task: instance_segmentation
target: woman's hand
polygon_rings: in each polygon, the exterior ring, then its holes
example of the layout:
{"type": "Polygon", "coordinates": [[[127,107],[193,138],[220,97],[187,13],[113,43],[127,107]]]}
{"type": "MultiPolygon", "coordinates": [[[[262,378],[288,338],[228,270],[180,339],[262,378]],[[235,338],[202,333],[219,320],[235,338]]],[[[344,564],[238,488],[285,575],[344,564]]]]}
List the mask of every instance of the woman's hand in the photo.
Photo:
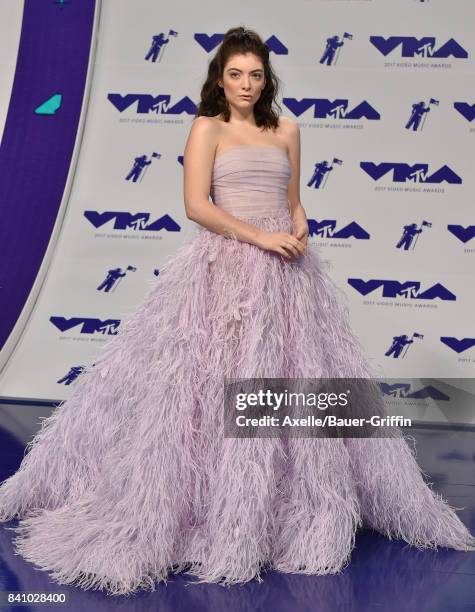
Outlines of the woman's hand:
{"type": "Polygon", "coordinates": [[[305,253],[306,249],[305,245],[295,236],[286,232],[274,232],[262,231],[259,236],[258,244],[256,245],[263,249],[276,252],[288,259],[299,256],[305,253]]]}
{"type": "Polygon", "coordinates": [[[304,245],[306,254],[307,249],[307,245],[309,230],[308,224],[306,216],[305,211],[300,204],[294,211],[292,215],[292,235],[300,241],[304,245]]]}
{"type": "Polygon", "coordinates": [[[307,250],[308,232],[309,234],[308,223],[306,222],[302,224],[294,224],[293,227],[292,235],[304,245],[304,255],[307,250]]]}

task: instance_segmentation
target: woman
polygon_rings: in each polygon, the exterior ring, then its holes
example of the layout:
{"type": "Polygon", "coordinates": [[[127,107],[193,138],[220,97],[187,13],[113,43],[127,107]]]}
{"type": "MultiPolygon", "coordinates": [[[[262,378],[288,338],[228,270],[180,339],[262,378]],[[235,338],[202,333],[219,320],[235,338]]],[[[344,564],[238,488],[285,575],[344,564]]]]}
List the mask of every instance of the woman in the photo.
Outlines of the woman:
{"type": "Polygon", "coordinates": [[[86,368],[68,400],[54,410],[32,442],[19,470],[0,487],[0,518],[19,518],[15,550],[60,582],[122,594],[153,586],[170,572],[187,570],[202,582],[239,583],[258,577],[264,565],[281,571],[323,574],[339,572],[349,560],[357,528],[363,525],[422,548],[444,546],[461,550],[475,550],[475,540],[449,505],[429,488],[404,438],[241,438],[223,436],[223,378],[369,377],[373,374],[351,329],[343,294],[325,273],[316,253],[307,252],[307,220],[299,198],[300,133],[295,122],[278,116],[273,108],[277,87],[267,48],[256,33],[237,28],[228,31],[211,65],[185,149],[184,192],[187,216],[201,225],[192,241],[167,262],[149,293],[92,366],[86,368]]]}

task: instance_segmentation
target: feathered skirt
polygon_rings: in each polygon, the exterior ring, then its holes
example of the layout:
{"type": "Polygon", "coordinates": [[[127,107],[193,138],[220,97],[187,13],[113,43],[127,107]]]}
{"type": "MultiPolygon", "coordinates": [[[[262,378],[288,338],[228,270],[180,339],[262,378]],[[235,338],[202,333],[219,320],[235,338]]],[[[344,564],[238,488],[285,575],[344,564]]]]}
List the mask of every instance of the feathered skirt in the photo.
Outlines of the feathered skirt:
{"type": "MultiPolygon", "coordinates": [[[[431,487],[405,438],[229,438],[223,436],[223,377],[317,378],[322,377],[370,377],[375,375],[350,327],[345,295],[329,277],[315,250],[290,262],[280,255],[200,228],[194,238],[166,262],[141,303],[76,381],[70,397],[53,410],[31,442],[19,470],[0,485],[0,520],[19,519],[14,543],[17,553],[46,571],[58,582],[123,594],[154,586],[172,572],[185,571],[201,582],[218,582],[227,585],[261,578],[263,568],[323,575],[341,571],[349,561],[357,528],[366,526],[420,548],[440,546],[475,551],[475,540],[453,510],[431,487]]],[[[285,212],[246,220],[268,231],[291,231],[291,218],[285,212]]]]}

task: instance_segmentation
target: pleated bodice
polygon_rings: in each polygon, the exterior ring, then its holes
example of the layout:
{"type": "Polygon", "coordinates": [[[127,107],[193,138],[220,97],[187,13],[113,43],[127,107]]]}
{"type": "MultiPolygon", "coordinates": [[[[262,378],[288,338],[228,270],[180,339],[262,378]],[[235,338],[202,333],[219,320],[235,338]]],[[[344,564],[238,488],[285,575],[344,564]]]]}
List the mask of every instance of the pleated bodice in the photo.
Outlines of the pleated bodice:
{"type": "Polygon", "coordinates": [[[290,165],[286,151],[280,147],[269,145],[238,145],[224,151],[216,156],[213,169],[210,193],[212,199],[215,204],[235,216],[247,217],[252,216],[264,216],[288,210],[288,200],[287,196],[288,184],[291,174],[290,165]]]}

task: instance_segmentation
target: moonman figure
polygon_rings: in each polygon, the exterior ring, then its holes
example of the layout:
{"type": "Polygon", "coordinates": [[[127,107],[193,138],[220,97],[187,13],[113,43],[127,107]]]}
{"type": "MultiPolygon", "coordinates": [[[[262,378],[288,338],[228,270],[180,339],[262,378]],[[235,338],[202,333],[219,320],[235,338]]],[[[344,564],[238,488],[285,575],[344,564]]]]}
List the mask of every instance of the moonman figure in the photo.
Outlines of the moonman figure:
{"type": "Polygon", "coordinates": [[[147,156],[145,154],[135,158],[133,167],[127,176],[126,175],[126,180],[130,180],[132,178],[133,182],[137,182],[137,181],[141,174],[145,166],[149,165],[153,162],[147,160],[147,156]]]}
{"type": "Polygon", "coordinates": [[[406,125],[406,129],[410,129],[412,127],[413,131],[417,131],[419,127],[422,118],[425,113],[430,112],[430,107],[425,105],[423,101],[421,101],[412,105],[412,111],[409,120],[406,125]]]}
{"type": "Polygon", "coordinates": [[[422,229],[418,229],[416,223],[410,223],[412,224],[405,225],[403,229],[403,234],[402,236],[396,245],[396,248],[401,248],[402,245],[404,245],[404,250],[408,250],[414,239],[415,235],[422,233],[422,229]]]}
{"type": "Polygon", "coordinates": [[[57,381],[59,383],[65,382],[65,385],[69,385],[83,372],[84,368],[84,366],[73,366],[65,376],[57,381]]]}
{"type": "Polygon", "coordinates": [[[162,33],[153,36],[152,41],[151,47],[144,59],[147,60],[151,57],[151,61],[155,63],[160,53],[162,47],[169,42],[170,38],[164,39],[164,33],[162,33]]]}
{"type": "Polygon", "coordinates": [[[315,164],[314,173],[311,178],[307,184],[310,188],[311,186],[315,185],[315,189],[319,188],[322,182],[325,175],[329,172],[333,170],[333,167],[328,164],[326,160],[325,161],[315,164]]]}
{"type": "Polygon", "coordinates": [[[339,47],[343,46],[344,42],[339,39],[338,35],[328,38],[326,42],[326,47],[324,53],[320,59],[320,63],[322,64],[326,63],[327,65],[331,65],[333,61],[336,51],[339,47]]]}
{"type": "Polygon", "coordinates": [[[103,288],[105,292],[109,292],[117,280],[117,279],[126,275],[126,273],[122,271],[120,267],[113,269],[109,270],[106,278],[97,288],[97,290],[102,290],[103,288]]]}
{"type": "Polygon", "coordinates": [[[390,356],[392,353],[394,358],[398,358],[406,345],[413,343],[413,340],[408,338],[409,337],[405,334],[393,337],[393,342],[391,346],[385,354],[385,356],[390,356]]]}

